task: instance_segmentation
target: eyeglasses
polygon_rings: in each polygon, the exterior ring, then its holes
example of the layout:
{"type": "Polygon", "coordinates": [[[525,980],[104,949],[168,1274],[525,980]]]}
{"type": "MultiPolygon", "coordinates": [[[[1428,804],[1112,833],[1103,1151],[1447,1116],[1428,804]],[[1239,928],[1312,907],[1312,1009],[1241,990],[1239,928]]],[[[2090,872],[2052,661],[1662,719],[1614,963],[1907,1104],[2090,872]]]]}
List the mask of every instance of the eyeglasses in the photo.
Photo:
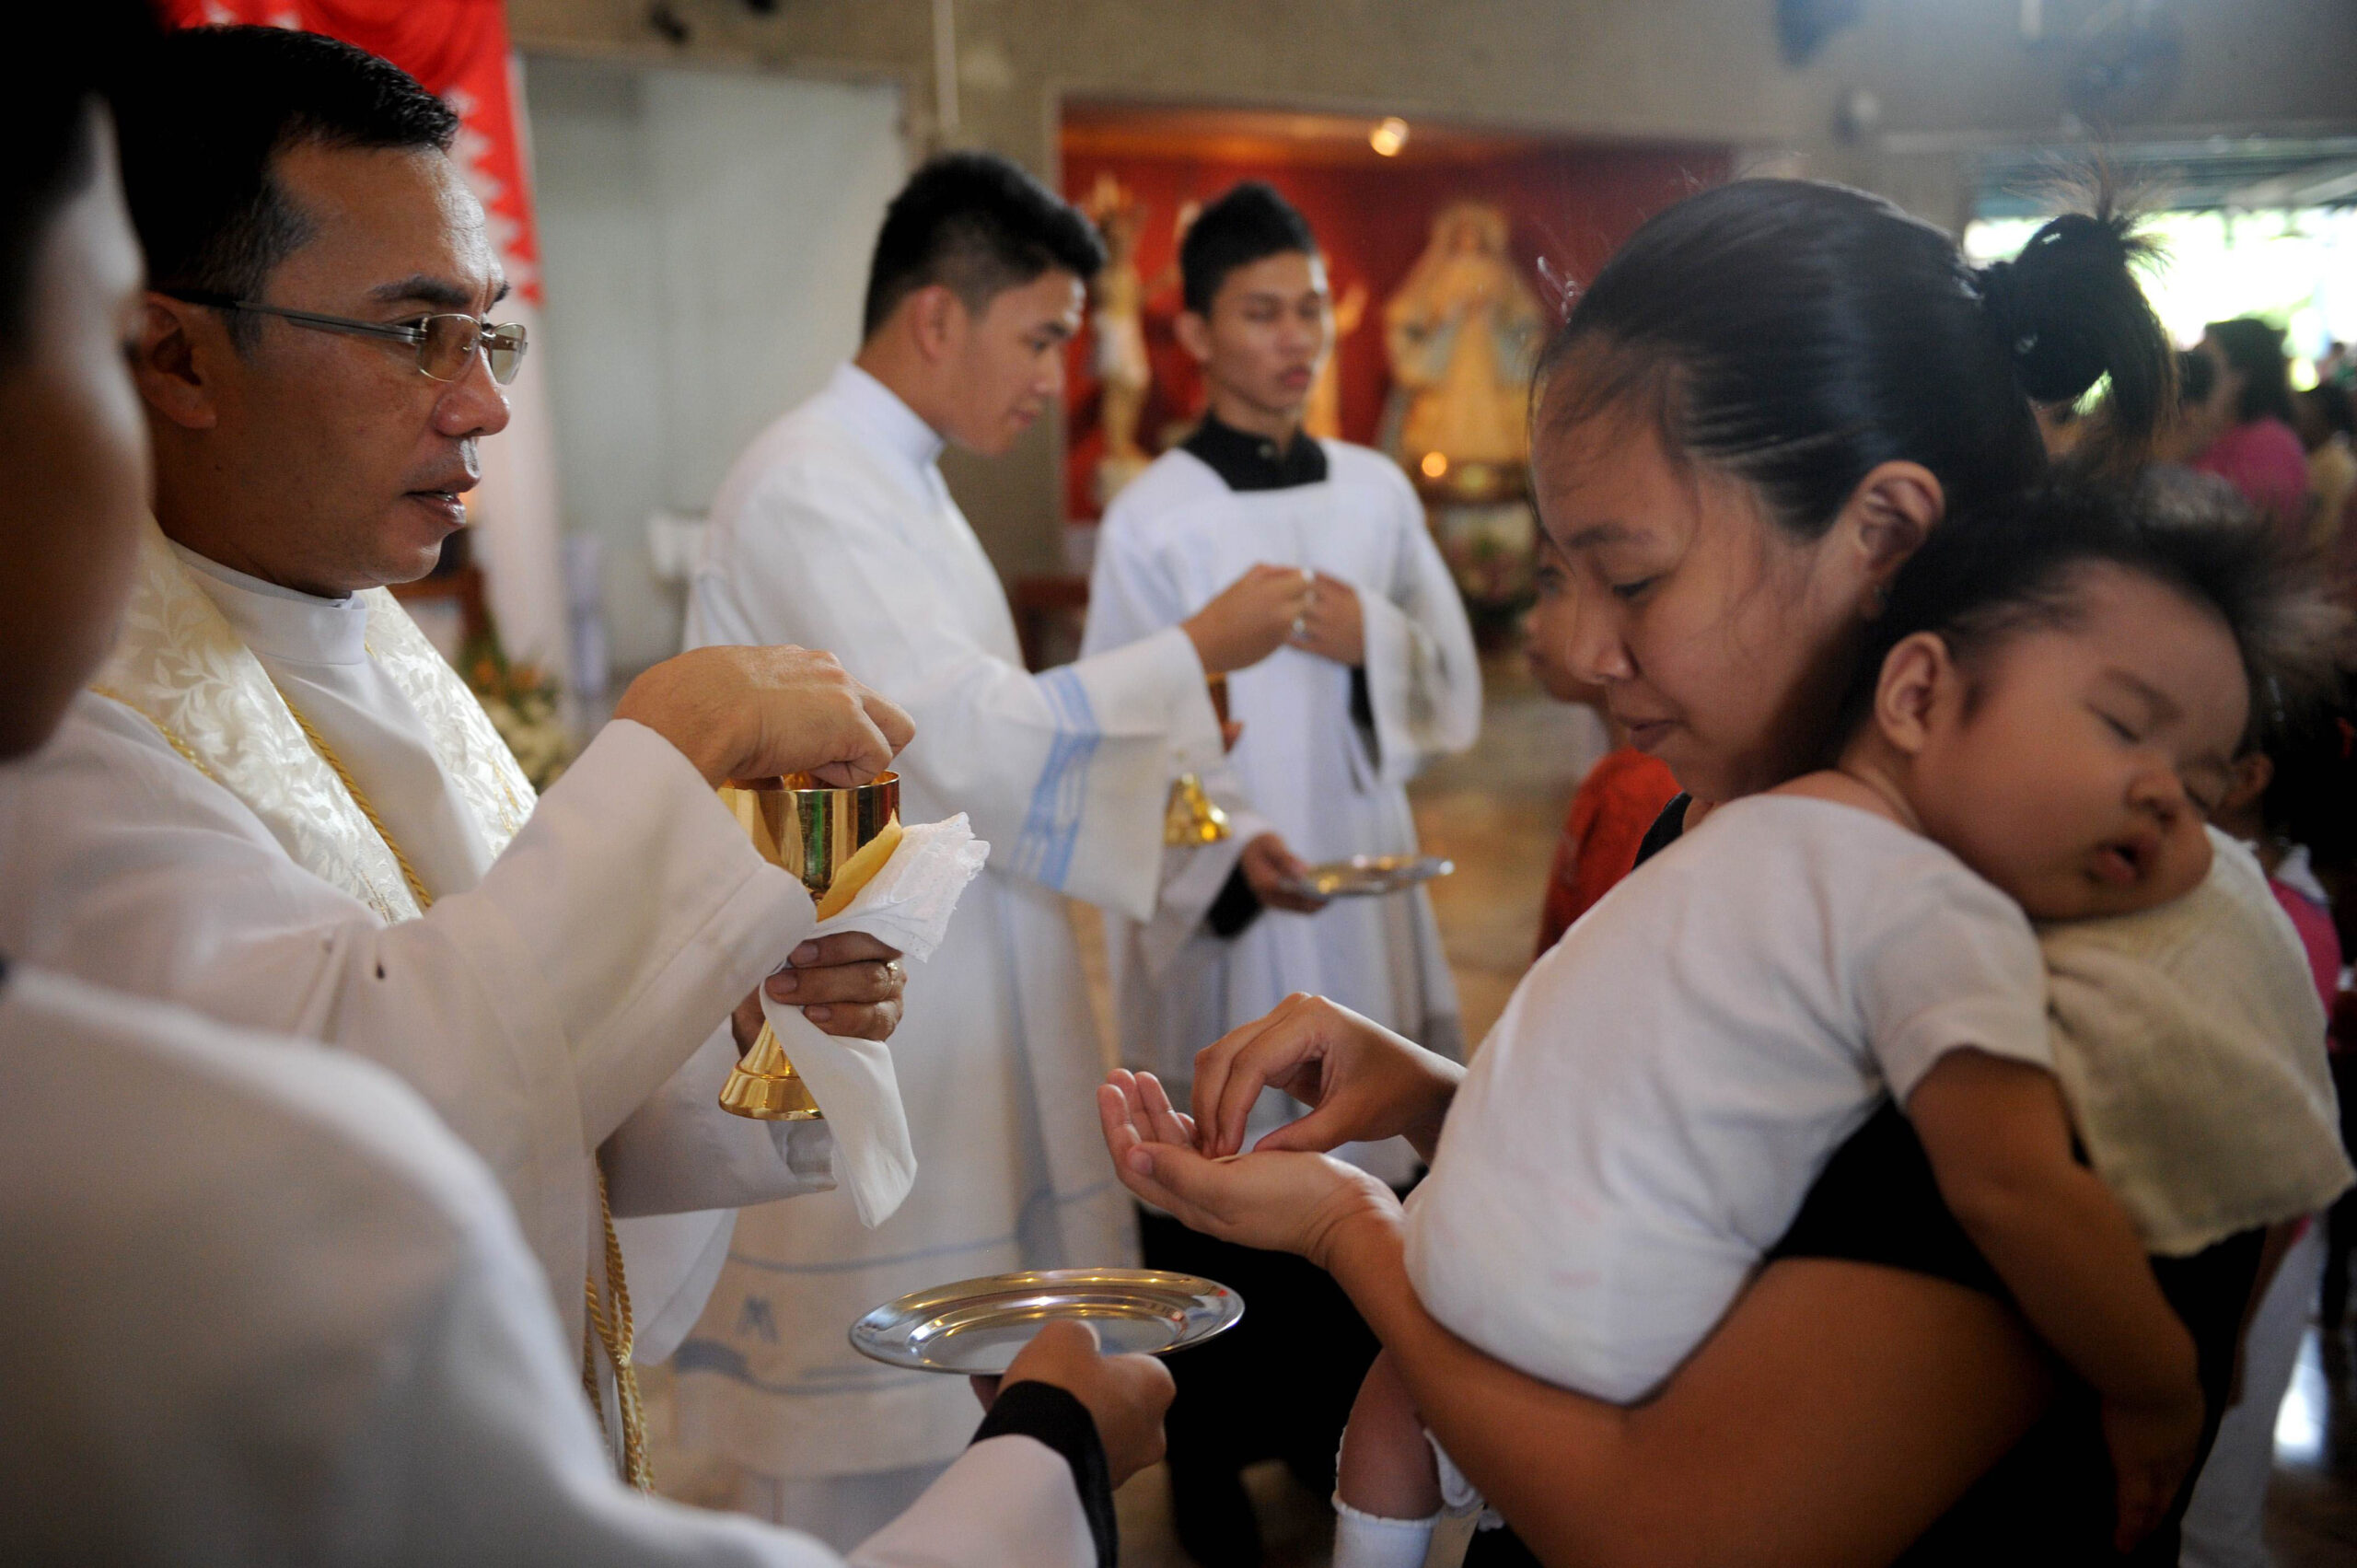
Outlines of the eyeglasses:
{"type": "Polygon", "coordinates": [[[204,291],[162,290],[169,297],[208,308],[273,315],[305,329],[400,341],[416,345],[418,368],[429,377],[447,382],[459,380],[466,372],[479,348],[483,353],[495,383],[504,386],[513,382],[527,349],[527,330],[522,324],[493,324],[466,314],[434,314],[408,323],[381,323],[294,309],[204,291]]]}

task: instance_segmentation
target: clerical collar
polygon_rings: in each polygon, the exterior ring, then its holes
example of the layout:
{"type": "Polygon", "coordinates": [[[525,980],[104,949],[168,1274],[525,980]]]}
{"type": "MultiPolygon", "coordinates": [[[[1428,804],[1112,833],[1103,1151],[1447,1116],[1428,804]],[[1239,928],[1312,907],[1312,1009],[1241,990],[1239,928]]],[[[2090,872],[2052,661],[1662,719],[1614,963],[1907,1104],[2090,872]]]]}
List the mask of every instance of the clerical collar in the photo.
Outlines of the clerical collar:
{"type": "Polygon", "coordinates": [[[1288,447],[1283,449],[1271,439],[1237,431],[1207,412],[1194,434],[1184,443],[1182,448],[1209,466],[1231,490],[1241,492],[1273,490],[1322,482],[1328,478],[1328,460],[1321,443],[1298,430],[1288,447]]]}
{"type": "Polygon", "coordinates": [[[844,412],[861,429],[921,470],[934,463],[944,447],[943,438],[888,387],[855,364],[847,362],[836,367],[828,388],[844,412]]]}
{"type": "Polygon", "coordinates": [[[356,594],[329,599],[275,584],[238,572],[171,541],[172,552],[191,571],[242,642],[259,656],[295,663],[356,664],[365,661],[367,607],[356,594]]]}

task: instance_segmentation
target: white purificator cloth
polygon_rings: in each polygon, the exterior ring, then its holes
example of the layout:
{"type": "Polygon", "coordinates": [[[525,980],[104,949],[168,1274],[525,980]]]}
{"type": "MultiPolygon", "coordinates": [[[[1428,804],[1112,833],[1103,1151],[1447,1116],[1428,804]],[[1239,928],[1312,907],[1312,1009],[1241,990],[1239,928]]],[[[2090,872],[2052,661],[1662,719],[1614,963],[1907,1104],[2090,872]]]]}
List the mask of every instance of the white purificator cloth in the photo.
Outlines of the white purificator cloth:
{"type": "MultiPolygon", "coordinates": [[[[896,1212],[913,1184],[918,1165],[890,1053],[884,1042],[827,1035],[808,1021],[800,1006],[778,1002],[761,992],[763,1014],[835,1132],[836,1179],[854,1199],[861,1222],[872,1230],[896,1212]]],[[[854,931],[865,933],[922,963],[940,946],[961,893],[981,871],[991,845],[975,838],[963,813],[946,820],[908,828],[890,857],[842,912],[814,927],[813,938],[854,931]]]]}

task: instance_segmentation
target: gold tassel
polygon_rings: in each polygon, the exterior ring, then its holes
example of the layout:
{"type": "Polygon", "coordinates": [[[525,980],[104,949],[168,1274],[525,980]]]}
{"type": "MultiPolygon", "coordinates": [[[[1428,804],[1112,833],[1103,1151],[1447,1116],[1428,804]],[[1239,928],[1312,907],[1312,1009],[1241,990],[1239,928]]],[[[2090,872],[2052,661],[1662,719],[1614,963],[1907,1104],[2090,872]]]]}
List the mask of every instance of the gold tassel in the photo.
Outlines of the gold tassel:
{"type": "Polygon", "coordinates": [[[603,1431],[606,1426],[602,1398],[596,1374],[594,1344],[602,1344],[614,1372],[622,1437],[622,1479],[643,1493],[652,1493],[654,1484],[646,1450],[646,1424],[640,1388],[633,1361],[634,1326],[619,1239],[612,1219],[602,1165],[597,1167],[597,1179],[605,1247],[608,1279],[614,1309],[610,1318],[599,1298],[594,1270],[584,1275],[588,1321],[584,1339],[584,1386],[603,1431]]]}

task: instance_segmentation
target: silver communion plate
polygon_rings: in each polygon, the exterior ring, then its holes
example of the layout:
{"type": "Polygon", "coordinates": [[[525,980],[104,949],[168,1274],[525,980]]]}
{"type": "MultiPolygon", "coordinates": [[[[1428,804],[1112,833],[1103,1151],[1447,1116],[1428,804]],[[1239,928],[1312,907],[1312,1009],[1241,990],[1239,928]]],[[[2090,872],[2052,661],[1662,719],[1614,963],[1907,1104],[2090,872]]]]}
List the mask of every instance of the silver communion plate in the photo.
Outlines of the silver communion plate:
{"type": "Polygon", "coordinates": [[[1245,1311],[1241,1296],[1217,1282],[1189,1274],[1127,1269],[1074,1269],[1013,1272],[957,1282],[919,1291],[877,1307],[851,1325],[851,1345],[864,1355],[895,1366],[957,1374],[994,1375],[1004,1371],[1025,1344],[1048,1322],[1064,1318],[1093,1323],[1107,1353],[1165,1353],[1201,1342],[1234,1326],[1245,1311]]]}
{"type": "Polygon", "coordinates": [[[1387,895],[1455,872],[1454,862],[1437,856],[1362,855],[1310,866],[1306,875],[1287,884],[1295,892],[1321,898],[1387,895]]]}

